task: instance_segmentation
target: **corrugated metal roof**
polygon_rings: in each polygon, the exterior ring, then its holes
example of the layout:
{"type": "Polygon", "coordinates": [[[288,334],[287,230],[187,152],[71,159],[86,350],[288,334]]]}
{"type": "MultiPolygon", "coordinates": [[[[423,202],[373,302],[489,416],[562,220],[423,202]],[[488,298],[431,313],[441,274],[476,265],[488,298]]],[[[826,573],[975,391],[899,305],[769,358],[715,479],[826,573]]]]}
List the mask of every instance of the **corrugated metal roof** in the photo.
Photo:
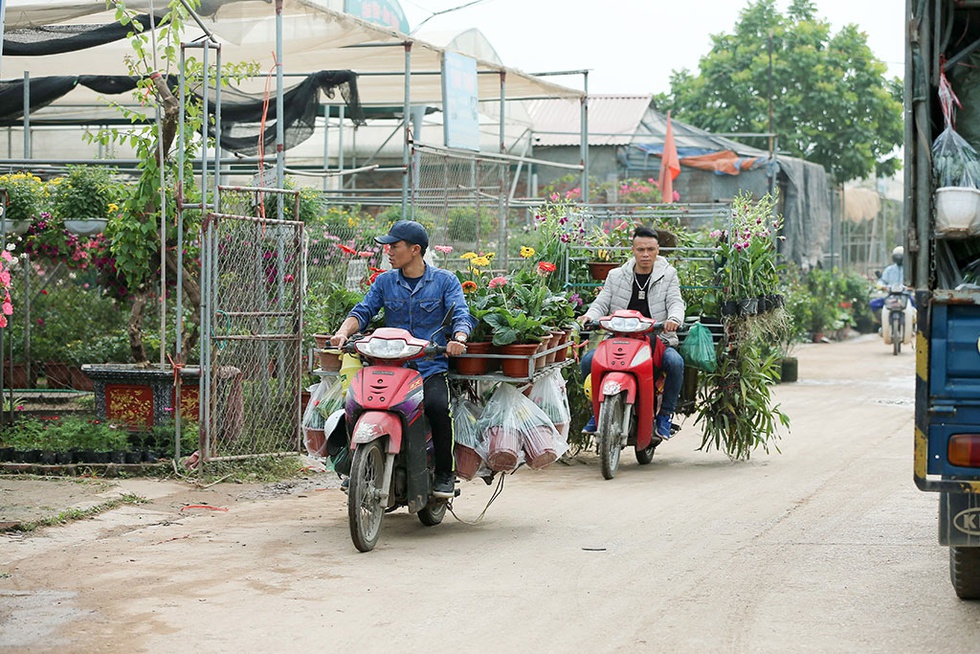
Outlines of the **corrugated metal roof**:
{"type": "MultiPolygon", "coordinates": [[[[640,95],[601,95],[589,96],[588,141],[590,146],[617,145],[629,145],[652,101],[652,94],[640,95]]],[[[578,100],[548,99],[528,100],[526,104],[534,126],[534,146],[576,146],[581,144],[581,105],[578,100]]]]}

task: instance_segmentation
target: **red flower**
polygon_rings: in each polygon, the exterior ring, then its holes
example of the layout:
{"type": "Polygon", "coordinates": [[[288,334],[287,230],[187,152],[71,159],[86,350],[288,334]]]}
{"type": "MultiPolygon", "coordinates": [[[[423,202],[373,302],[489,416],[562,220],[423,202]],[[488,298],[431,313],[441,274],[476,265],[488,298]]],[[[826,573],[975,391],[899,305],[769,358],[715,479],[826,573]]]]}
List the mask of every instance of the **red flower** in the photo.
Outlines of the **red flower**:
{"type": "Polygon", "coordinates": [[[353,255],[357,253],[357,250],[351,247],[338,243],[337,246],[340,249],[346,254],[353,255]]]}
{"type": "Polygon", "coordinates": [[[551,273],[556,270],[556,265],[550,262],[545,262],[543,261],[538,263],[538,270],[539,274],[546,275],[551,273]]]}

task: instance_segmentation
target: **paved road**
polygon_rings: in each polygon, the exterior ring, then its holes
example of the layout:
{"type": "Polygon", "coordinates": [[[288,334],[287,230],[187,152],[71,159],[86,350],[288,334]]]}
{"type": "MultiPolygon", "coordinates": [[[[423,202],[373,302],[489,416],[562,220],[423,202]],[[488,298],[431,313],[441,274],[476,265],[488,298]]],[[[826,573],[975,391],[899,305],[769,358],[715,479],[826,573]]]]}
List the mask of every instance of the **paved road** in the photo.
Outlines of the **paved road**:
{"type": "MultiPolygon", "coordinates": [[[[357,554],[348,537],[344,496],[317,478],[286,493],[266,494],[223,486],[194,492],[170,483],[134,480],[123,484],[153,501],[24,538],[0,539],[0,651],[172,651],[185,648],[201,652],[304,651],[470,651],[857,652],[980,651],[980,604],[959,602],[948,582],[947,551],[936,542],[936,495],[917,492],[912,481],[913,353],[895,356],[874,337],[864,337],[843,343],[806,346],[799,351],[801,382],[779,386],[775,395],[793,421],[776,454],[755,453],[749,462],[731,463],[723,454],[695,452],[701,437],[690,423],[642,469],[627,456],[616,480],[602,481],[596,458],[539,472],[522,470],[507,480],[503,493],[477,527],[452,521],[428,530],[404,512],[388,515],[378,550],[357,554]],[[230,509],[179,511],[189,501],[230,509]]],[[[455,509],[462,518],[476,517],[492,491],[478,482],[466,484],[455,509]]]]}

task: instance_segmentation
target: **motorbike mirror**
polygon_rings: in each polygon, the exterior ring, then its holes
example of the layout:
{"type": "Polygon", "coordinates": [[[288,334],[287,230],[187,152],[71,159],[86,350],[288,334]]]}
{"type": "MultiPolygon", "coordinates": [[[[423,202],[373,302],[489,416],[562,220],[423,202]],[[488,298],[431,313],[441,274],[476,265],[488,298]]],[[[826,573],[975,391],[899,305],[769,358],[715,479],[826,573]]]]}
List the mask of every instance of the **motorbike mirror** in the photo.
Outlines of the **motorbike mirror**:
{"type": "Polygon", "coordinates": [[[451,326],[452,322],[452,317],[455,310],[456,304],[454,301],[450,306],[441,324],[430,336],[428,340],[432,341],[438,333],[445,330],[451,326]]]}
{"type": "Polygon", "coordinates": [[[876,269],[874,273],[876,278],[880,278],[881,276],[881,271],[876,269]]]}

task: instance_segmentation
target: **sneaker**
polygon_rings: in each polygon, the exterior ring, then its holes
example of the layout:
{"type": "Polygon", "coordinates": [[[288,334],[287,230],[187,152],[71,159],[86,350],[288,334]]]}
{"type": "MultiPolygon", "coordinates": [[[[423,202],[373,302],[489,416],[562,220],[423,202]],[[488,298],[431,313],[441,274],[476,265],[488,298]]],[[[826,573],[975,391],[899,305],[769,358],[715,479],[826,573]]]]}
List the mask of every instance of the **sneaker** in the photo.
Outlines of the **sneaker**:
{"type": "Polygon", "coordinates": [[[440,498],[453,498],[455,491],[455,485],[453,473],[436,473],[432,489],[432,496],[440,498]]]}
{"type": "Polygon", "coordinates": [[[671,426],[671,422],[672,414],[661,414],[656,417],[656,427],[655,434],[664,440],[670,439],[672,435],[671,426]]]}
{"type": "Polygon", "coordinates": [[[593,415],[582,429],[582,433],[587,434],[594,434],[597,430],[597,424],[595,416],[593,415]]]}

